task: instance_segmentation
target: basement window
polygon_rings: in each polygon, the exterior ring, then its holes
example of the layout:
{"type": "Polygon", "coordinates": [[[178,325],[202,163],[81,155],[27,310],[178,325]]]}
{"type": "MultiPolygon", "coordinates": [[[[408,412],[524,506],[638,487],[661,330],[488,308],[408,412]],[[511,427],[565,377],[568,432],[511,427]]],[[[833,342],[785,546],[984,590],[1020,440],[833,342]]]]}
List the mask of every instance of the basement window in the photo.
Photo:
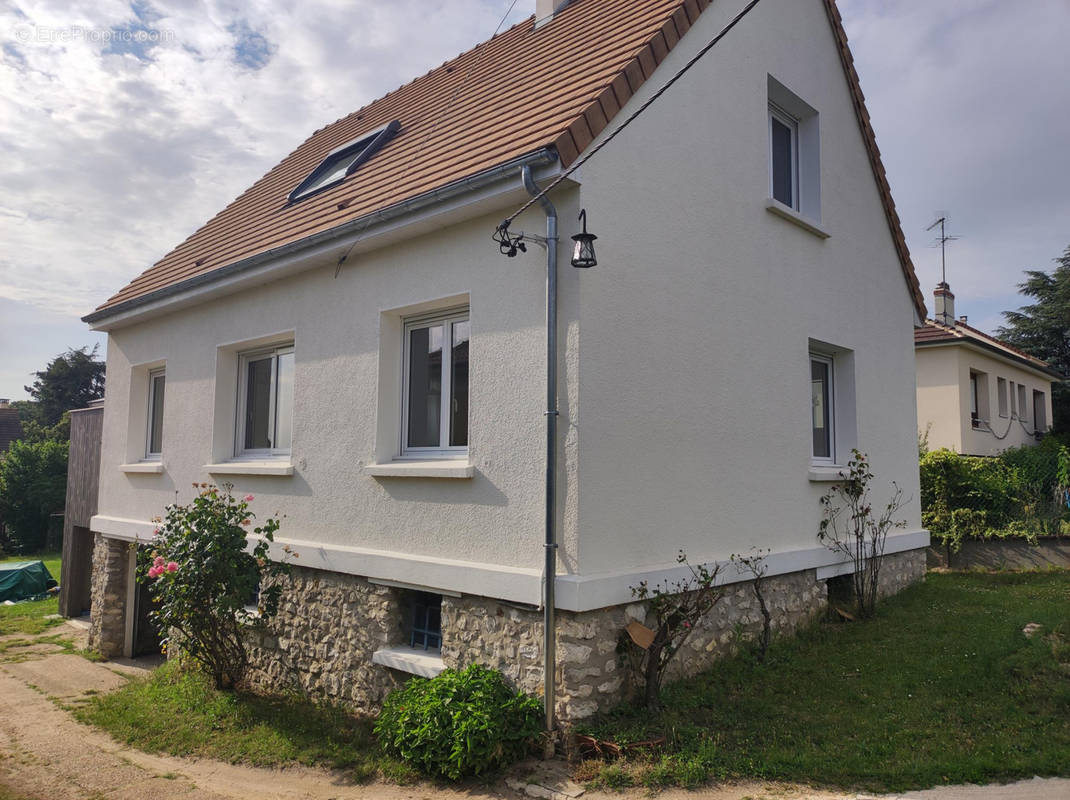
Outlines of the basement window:
{"type": "Polygon", "coordinates": [[[331,151],[322,161],[290,194],[288,200],[292,203],[338,184],[354,172],[400,131],[401,123],[395,120],[386,125],[331,151]]]}
{"type": "Polygon", "coordinates": [[[409,593],[409,618],[408,622],[409,646],[414,649],[428,651],[440,651],[442,642],[441,619],[441,595],[419,591],[409,593]]]}

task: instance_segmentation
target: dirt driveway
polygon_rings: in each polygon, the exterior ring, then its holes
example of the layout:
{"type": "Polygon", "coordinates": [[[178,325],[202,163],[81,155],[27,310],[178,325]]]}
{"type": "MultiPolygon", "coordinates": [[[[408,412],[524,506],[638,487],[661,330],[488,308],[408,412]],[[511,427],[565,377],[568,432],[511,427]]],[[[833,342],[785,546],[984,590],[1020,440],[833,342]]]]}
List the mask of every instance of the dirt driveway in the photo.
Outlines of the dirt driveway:
{"type": "MultiPolygon", "coordinates": [[[[11,647],[13,637],[0,637],[9,640],[0,658],[0,800],[130,800],[182,798],[192,800],[338,800],[364,798],[384,800],[476,800],[538,796],[567,800],[583,790],[567,782],[560,769],[548,772],[540,785],[527,783],[530,777],[485,787],[450,790],[427,785],[401,786],[382,784],[355,785],[333,772],[302,767],[274,770],[231,765],[218,762],[149,755],[118,744],[107,735],[79,723],[61,706],[93,693],[111,691],[145,668],[118,663],[94,664],[55,645],[39,641],[11,647]]],[[[1005,787],[950,787],[901,796],[916,800],[1070,800],[1070,780],[1033,780],[1005,787]]],[[[699,792],[673,791],[657,795],[664,800],[844,800],[865,796],[823,792],[801,787],[764,783],[753,783],[717,787],[699,792]]],[[[639,799],[645,791],[620,795],[583,794],[584,800],[639,799]]],[[[65,627],[58,630],[80,646],[85,633],[65,627]]],[[[531,776],[531,772],[522,768],[513,774],[531,776]]]]}

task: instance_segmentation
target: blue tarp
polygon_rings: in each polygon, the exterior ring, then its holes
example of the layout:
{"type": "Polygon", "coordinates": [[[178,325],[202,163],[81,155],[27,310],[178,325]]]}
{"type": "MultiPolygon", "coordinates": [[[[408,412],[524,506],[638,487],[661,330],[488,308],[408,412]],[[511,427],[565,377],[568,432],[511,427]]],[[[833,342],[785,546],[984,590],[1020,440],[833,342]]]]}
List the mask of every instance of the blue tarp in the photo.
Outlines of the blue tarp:
{"type": "Polygon", "coordinates": [[[0,564],[0,602],[9,601],[17,601],[41,595],[57,584],[42,561],[13,562],[0,564]]]}

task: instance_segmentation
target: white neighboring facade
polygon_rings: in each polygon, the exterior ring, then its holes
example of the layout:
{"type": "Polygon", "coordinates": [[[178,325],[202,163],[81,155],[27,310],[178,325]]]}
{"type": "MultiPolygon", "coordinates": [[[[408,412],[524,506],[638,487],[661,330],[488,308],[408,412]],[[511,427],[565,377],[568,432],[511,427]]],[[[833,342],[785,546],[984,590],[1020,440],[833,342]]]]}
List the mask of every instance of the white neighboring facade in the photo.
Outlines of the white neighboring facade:
{"type": "Polygon", "coordinates": [[[946,448],[964,455],[994,456],[1012,447],[1035,445],[1051,426],[1052,381],[1061,379],[1060,375],[1045,363],[969,326],[963,318],[955,318],[953,293],[945,286],[936,290],[937,320],[927,320],[926,325],[916,331],[917,402],[919,434],[931,450],[946,448]]]}
{"type": "MultiPolygon", "coordinates": [[[[912,334],[924,315],[906,277],[823,0],[766,0],[652,108],[552,194],[567,245],[581,207],[598,237],[596,269],[570,269],[568,247],[560,246],[558,547],[557,599],[562,611],[586,612],[630,602],[630,586],[679,574],[674,557],[682,549],[693,562],[719,562],[761,546],[772,575],[808,572],[819,581],[850,568],[817,542],[821,497],[857,448],[869,454],[879,493],[904,488],[903,528],[889,536],[888,553],[915,552],[930,541],[920,522],[912,334]]],[[[279,540],[299,552],[299,566],[426,590],[539,606],[543,550],[544,254],[538,247],[507,261],[488,238],[498,222],[527,198],[514,174],[469,197],[425,210],[394,226],[369,227],[338,274],[337,257],[355,239],[317,247],[93,323],[109,334],[100,498],[92,529],[109,540],[151,540],[154,518],[169,502],[190,500],[194,483],[226,481],[255,496],[254,511],[285,514],[279,540]],[[414,330],[456,328],[467,340],[466,434],[462,445],[441,428],[434,442],[411,423],[446,420],[459,407],[444,369],[438,409],[412,408],[414,330]],[[166,404],[153,404],[165,384],[166,404]]],[[[714,3],[620,112],[629,114],[725,25],[737,9],[714,3]]],[[[516,221],[514,230],[542,231],[545,219],[536,207],[516,221]]],[[[535,171],[543,185],[561,169],[551,164],[535,171]]]]}

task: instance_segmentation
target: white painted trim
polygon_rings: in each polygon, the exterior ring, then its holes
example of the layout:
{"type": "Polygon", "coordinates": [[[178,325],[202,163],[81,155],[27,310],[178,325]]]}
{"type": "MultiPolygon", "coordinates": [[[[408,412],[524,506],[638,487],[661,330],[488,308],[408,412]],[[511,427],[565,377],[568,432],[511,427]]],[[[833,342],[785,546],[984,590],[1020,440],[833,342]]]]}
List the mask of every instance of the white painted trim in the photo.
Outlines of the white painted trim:
{"type": "Polygon", "coordinates": [[[799,212],[771,197],[766,199],[765,206],[768,211],[796,225],[821,239],[830,238],[830,234],[813,221],[804,216],[799,212]]]}
{"type": "Polygon", "coordinates": [[[812,464],[808,470],[808,480],[812,482],[838,482],[846,480],[842,473],[846,472],[848,468],[842,465],[824,465],[812,464]]]}
{"type": "Polygon", "coordinates": [[[160,474],[165,471],[163,463],[159,461],[146,461],[118,465],[118,471],[126,473],[141,473],[160,474]]]}
{"type": "MultiPolygon", "coordinates": [[[[325,544],[293,539],[279,538],[269,546],[272,557],[280,561],[287,557],[283,548],[288,546],[299,558],[289,560],[298,566],[331,571],[422,587],[434,587],[439,594],[454,593],[492,598],[538,606],[542,601],[542,570],[412,555],[406,553],[325,544]]],[[[557,608],[572,611],[584,611],[633,602],[631,587],[644,580],[652,587],[666,580],[672,582],[688,577],[688,568],[674,565],[661,568],[580,575],[558,575],[556,581],[557,608]]],[[[769,577],[811,569],[822,570],[850,563],[848,559],[821,546],[768,554],[764,561],[769,577]]],[[[118,539],[147,541],[153,538],[155,526],[152,522],[97,515],[90,520],[90,530],[118,539]]],[[[888,535],[885,548],[886,555],[927,547],[930,542],[929,531],[922,529],[888,535]]],[[[721,571],[719,583],[728,584],[749,580],[749,573],[737,571],[728,559],[717,563],[721,571]]]]}
{"type": "MultiPolygon", "coordinates": [[[[690,574],[687,567],[673,566],[660,569],[583,575],[558,575],[556,588],[557,607],[565,610],[582,611],[634,602],[630,588],[645,580],[651,587],[666,581],[671,583],[684,579],[690,574]]],[[[809,549],[771,553],[764,558],[768,577],[847,563],[843,555],[835,553],[824,547],[819,546],[809,549]]],[[[930,539],[928,530],[918,530],[888,536],[884,553],[891,554],[928,546],[930,539]]],[[[749,580],[749,573],[738,571],[730,561],[715,562],[720,568],[719,583],[729,584],[749,580]]]]}
{"type": "Polygon", "coordinates": [[[368,578],[369,582],[373,584],[413,591],[419,591],[432,593],[455,598],[459,598],[463,595],[457,592],[447,591],[439,588],[422,585],[406,583],[390,580],[375,578],[368,578]]]}
{"type": "Polygon", "coordinates": [[[372,663],[423,677],[432,678],[444,671],[446,667],[441,657],[432,653],[435,651],[424,651],[413,648],[397,646],[378,650],[372,654],[372,663]]]}
{"type": "Polygon", "coordinates": [[[831,578],[854,573],[854,561],[850,561],[830,566],[817,568],[815,575],[817,580],[826,580],[831,578]]]}
{"type": "Polygon", "coordinates": [[[294,465],[288,461],[265,461],[235,460],[226,462],[213,464],[207,464],[202,467],[208,474],[237,475],[257,475],[290,476],[294,474],[294,465]]]}
{"type": "Polygon", "coordinates": [[[439,593],[450,592],[495,598],[530,604],[539,604],[541,595],[541,570],[414,555],[397,551],[389,551],[358,547],[334,545],[278,537],[270,546],[271,557],[282,561],[286,555],[283,548],[287,546],[299,557],[290,563],[303,567],[327,570],[375,579],[382,579],[424,587],[436,587],[439,593]]]}
{"type": "Polygon", "coordinates": [[[469,479],[475,476],[475,468],[466,460],[430,460],[414,461],[398,460],[393,462],[364,465],[363,469],[364,473],[376,477],[401,477],[463,479],[469,479]]]}

